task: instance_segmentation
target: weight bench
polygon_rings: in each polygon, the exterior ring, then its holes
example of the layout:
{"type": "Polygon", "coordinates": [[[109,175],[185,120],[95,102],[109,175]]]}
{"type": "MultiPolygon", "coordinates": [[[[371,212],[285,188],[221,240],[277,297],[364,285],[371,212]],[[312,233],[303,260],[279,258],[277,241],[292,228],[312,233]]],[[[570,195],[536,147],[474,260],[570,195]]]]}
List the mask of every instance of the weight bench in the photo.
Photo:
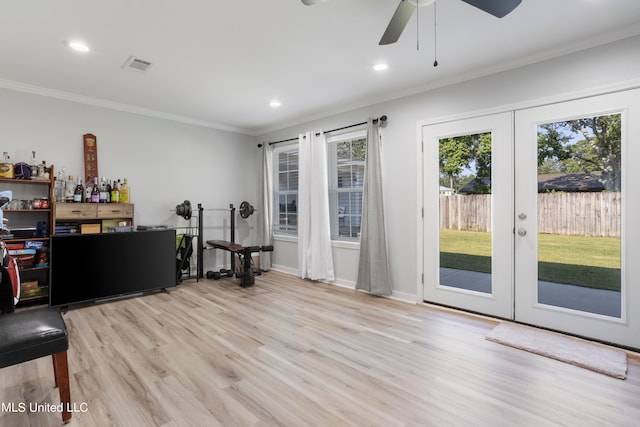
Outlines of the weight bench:
{"type": "Polygon", "coordinates": [[[219,249],[231,252],[232,260],[232,270],[235,269],[234,274],[239,279],[241,287],[251,287],[255,282],[255,277],[260,275],[261,271],[253,266],[251,255],[255,252],[262,252],[273,251],[273,246],[269,245],[261,246],[251,246],[245,247],[237,243],[219,240],[211,240],[206,243],[215,249],[219,249]],[[239,261],[238,265],[235,263],[233,257],[237,257],[239,261]]]}
{"type": "Polygon", "coordinates": [[[6,367],[51,355],[53,359],[53,365],[55,386],[59,388],[60,401],[62,405],[62,419],[65,424],[71,419],[70,404],[70,389],[68,369],[67,351],[69,347],[69,341],[66,326],[60,312],[54,309],[45,308],[17,312],[0,316],[0,368],[6,367]]]}

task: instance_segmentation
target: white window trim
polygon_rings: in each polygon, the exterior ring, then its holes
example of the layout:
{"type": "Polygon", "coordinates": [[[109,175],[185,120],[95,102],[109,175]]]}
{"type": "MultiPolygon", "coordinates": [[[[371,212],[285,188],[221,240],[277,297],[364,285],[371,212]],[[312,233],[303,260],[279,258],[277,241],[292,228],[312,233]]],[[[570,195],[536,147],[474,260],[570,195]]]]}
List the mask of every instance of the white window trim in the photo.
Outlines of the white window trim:
{"type": "Polygon", "coordinates": [[[354,140],[359,139],[366,138],[366,129],[364,128],[354,130],[350,130],[347,132],[342,132],[340,133],[334,132],[328,135],[326,139],[327,144],[349,140],[354,140]]]}

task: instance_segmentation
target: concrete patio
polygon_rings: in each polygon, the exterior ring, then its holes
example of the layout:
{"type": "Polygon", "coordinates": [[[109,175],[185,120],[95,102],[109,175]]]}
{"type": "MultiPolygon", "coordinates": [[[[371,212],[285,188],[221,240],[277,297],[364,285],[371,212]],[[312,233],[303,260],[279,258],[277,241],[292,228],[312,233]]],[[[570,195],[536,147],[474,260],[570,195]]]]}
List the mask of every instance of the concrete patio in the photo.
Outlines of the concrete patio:
{"type": "MultiPolygon", "coordinates": [[[[618,318],[621,316],[621,292],[588,288],[580,286],[538,281],[538,299],[539,303],[618,318]]],[[[491,293],[491,274],[456,269],[440,268],[440,285],[486,293],[491,293]]]]}

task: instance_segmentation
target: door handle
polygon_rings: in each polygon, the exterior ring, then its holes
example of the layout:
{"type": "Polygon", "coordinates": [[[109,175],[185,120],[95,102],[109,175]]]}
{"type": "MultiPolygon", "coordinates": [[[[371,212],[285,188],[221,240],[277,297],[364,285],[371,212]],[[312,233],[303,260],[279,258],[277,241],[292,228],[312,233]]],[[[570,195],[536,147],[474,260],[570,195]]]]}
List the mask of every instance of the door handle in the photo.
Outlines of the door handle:
{"type": "Polygon", "coordinates": [[[527,233],[526,229],[522,228],[519,228],[517,231],[517,233],[521,236],[525,236],[527,233]]]}

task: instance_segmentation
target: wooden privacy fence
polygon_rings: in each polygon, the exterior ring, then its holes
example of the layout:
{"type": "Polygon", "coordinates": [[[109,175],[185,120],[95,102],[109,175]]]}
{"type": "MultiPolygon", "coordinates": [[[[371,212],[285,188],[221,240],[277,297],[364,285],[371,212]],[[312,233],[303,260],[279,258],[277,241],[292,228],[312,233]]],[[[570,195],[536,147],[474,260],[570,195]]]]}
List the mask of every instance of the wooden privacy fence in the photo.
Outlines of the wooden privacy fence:
{"type": "Polygon", "coordinates": [[[491,231],[491,195],[451,195],[449,196],[440,196],[440,229],[448,229],[470,231],[491,231]]]}
{"type": "MultiPolygon", "coordinates": [[[[582,193],[538,193],[538,233],[609,237],[621,237],[621,196],[619,192],[586,192],[582,193]]],[[[455,195],[451,196],[440,196],[440,228],[470,231],[491,231],[491,195],[455,195]]]]}

